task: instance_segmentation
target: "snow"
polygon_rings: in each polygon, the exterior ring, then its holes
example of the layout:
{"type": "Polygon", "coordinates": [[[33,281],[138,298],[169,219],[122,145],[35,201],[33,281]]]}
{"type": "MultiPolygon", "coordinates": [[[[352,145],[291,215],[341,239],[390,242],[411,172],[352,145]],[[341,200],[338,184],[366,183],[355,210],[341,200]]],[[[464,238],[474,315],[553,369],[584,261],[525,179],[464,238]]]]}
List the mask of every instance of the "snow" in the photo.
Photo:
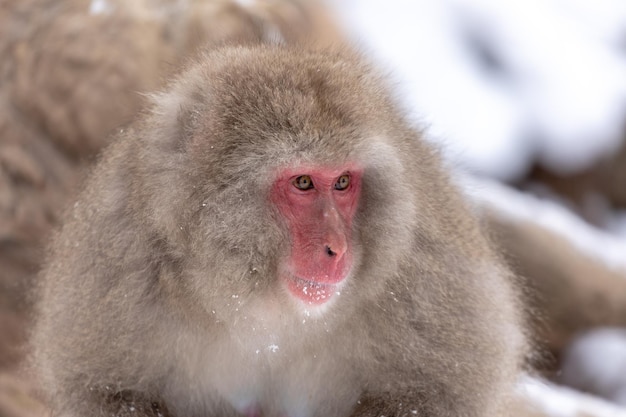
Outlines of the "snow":
{"type": "Polygon", "coordinates": [[[554,0],[554,3],[566,13],[571,14],[572,18],[578,21],[584,22],[584,28],[588,31],[590,35],[595,37],[602,41],[619,47],[624,41],[626,34],[626,3],[622,0],[554,0]]]}
{"type": "Polygon", "coordinates": [[[561,378],[567,384],[582,390],[596,390],[598,394],[626,407],[626,329],[618,328],[602,328],[592,330],[577,337],[565,353],[563,363],[563,372],[561,378]]]}
{"type": "Polygon", "coordinates": [[[519,383],[519,391],[522,396],[530,400],[539,410],[552,417],[579,417],[583,415],[598,417],[626,417],[626,410],[610,403],[595,397],[581,393],[572,389],[560,386],[535,378],[526,377],[519,383]]]}
{"type": "Polygon", "coordinates": [[[491,180],[465,176],[457,178],[457,180],[469,197],[481,204],[485,204],[496,209],[500,215],[519,220],[533,222],[569,239],[573,245],[587,255],[605,263],[606,267],[626,273],[626,240],[599,230],[586,223],[566,208],[548,200],[543,200],[534,196],[520,192],[514,189],[491,180]]]}
{"type": "Polygon", "coordinates": [[[396,76],[398,93],[415,120],[427,126],[430,139],[444,142],[448,158],[474,172],[501,179],[515,179],[524,174],[534,158],[538,158],[560,173],[581,170],[615,149],[621,140],[626,112],[626,56],[620,53],[618,46],[626,32],[626,3],[620,0],[508,0],[504,2],[497,0],[342,0],[329,3],[335,10],[351,36],[396,76]]]}

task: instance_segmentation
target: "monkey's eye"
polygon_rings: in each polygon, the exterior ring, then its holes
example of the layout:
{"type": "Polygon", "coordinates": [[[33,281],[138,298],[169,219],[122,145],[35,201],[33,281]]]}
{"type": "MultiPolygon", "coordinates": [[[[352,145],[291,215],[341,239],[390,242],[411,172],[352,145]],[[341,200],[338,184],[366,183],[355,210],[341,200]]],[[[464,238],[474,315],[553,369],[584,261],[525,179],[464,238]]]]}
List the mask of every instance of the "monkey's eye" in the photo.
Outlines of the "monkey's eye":
{"type": "Polygon", "coordinates": [[[335,182],[334,188],[337,190],[343,190],[347,189],[350,184],[350,176],[346,174],[341,176],[340,176],[336,183],[335,182]]]}
{"type": "Polygon", "coordinates": [[[297,188],[301,190],[308,190],[314,188],[312,180],[310,176],[306,175],[303,175],[298,177],[293,181],[293,185],[297,188]]]}

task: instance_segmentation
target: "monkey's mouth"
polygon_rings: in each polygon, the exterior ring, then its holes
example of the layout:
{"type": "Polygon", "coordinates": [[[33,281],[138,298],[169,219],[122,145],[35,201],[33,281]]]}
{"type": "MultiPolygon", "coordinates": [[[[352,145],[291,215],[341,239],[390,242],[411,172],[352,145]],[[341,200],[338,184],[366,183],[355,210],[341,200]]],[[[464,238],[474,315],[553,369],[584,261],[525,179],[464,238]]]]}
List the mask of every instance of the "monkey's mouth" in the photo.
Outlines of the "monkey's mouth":
{"type": "Polygon", "coordinates": [[[294,276],[288,280],[288,288],[293,295],[309,305],[320,305],[326,303],[335,295],[339,294],[339,284],[333,284],[321,283],[300,278],[294,276]]]}

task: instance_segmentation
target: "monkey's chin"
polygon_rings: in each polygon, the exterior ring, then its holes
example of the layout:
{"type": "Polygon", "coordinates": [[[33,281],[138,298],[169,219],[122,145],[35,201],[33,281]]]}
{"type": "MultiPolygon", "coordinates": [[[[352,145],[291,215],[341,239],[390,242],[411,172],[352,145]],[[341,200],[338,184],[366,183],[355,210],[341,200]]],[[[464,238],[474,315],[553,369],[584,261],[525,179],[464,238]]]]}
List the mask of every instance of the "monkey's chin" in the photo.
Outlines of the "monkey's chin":
{"type": "Polygon", "coordinates": [[[289,291],[298,299],[308,305],[315,306],[320,306],[330,301],[332,297],[339,294],[339,290],[342,285],[343,281],[333,284],[320,283],[299,278],[294,276],[287,280],[287,284],[289,291]]]}

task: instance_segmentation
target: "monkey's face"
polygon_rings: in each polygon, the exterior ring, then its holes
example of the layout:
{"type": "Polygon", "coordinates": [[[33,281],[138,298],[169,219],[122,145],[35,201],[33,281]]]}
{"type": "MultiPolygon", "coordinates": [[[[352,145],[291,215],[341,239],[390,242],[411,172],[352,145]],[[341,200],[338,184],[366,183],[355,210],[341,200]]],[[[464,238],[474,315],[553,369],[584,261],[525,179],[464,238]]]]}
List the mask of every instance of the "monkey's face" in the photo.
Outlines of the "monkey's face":
{"type": "Polygon", "coordinates": [[[380,91],[367,69],[336,56],[337,61],[325,62],[312,55],[307,63],[273,58],[284,53],[277,49],[267,55],[248,57],[245,50],[230,51],[229,66],[212,65],[214,58],[175,85],[172,92],[159,97],[149,136],[166,143],[153,146],[165,153],[161,159],[151,156],[145,161],[169,161],[154,164],[153,179],[155,190],[163,184],[173,184],[163,196],[167,201],[157,201],[149,212],[167,211],[168,237],[177,237],[192,291],[207,311],[234,309],[247,316],[251,315],[243,304],[267,305],[289,315],[294,308],[305,313],[349,309],[383,289],[384,278],[408,253],[411,244],[397,245],[397,241],[410,242],[417,202],[412,189],[426,179],[413,174],[411,182],[399,180],[425,161],[408,161],[406,154],[423,155],[419,152],[398,152],[399,142],[404,150],[417,145],[402,138],[413,133],[396,118],[393,101],[380,91]],[[222,300],[218,294],[229,294],[237,298],[222,300]]]}
{"type": "Polygon", "coordinates": [[[309,305],[320,305],[329,301],[341,288],[353,265],[352,224],[361,190],[362,170],[350,163],[339,167],[302,166],[285,170],[279,173],[271,191],[271,198],[285,222],[289,232],[291,245],[289,253],[279,264],[279,279],[292,295],[309,305]]]}

